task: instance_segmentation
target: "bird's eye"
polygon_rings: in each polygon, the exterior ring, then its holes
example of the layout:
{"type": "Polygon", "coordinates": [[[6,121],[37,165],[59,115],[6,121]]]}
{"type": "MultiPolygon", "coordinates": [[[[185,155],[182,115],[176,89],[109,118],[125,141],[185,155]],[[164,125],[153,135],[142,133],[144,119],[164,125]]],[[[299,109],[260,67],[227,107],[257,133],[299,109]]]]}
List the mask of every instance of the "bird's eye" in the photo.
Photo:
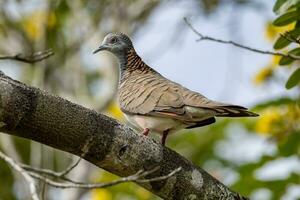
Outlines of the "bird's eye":
{"type": "Polygon", "coordinates": [[[110,43],[113,44],[117,42],[119,40],[115,37],[111,39],[110,43]]]}

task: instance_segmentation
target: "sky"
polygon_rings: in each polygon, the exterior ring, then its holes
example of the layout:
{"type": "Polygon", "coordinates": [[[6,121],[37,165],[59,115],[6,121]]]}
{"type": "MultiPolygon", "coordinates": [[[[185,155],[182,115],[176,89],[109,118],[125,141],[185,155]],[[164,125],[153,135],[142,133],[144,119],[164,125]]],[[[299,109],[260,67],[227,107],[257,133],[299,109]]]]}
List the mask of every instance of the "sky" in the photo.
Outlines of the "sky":
{"type": "MultiPolygon", "coordinates": [[[[188,27],[184,32],[183,37],[176,36],[176,26],[180,21],[182,26],[186,26],[183,20],[187,12],[188,7],[184,6],[184,1],[177,1],[177,4],[167,3],[159,8],[148,21],[145,27],[137,32],[134,36],[133,40],[136,50],[146,63],[166,77],[206,96],[212,99],[247,106],[251,106],[263,100],[284,94],[292,93],[285,90],[284,86],[268,86],[268,93],[264,87],[259,87],[253,84],[253,78],[260,69],[266,66],[271,59],[270,56],[258,54],[227,45],[206,41],[196,42],[197,36],[188,27]],[[174,38],[169,42],[170,37],[174,38]]],[[[274,19],[274,15],[272,12],[273,1],[263,1],[266,7],[263,11],[252,8],[234,9],[230,6],[226,6],[210,17],[201,17],[197,18],[192,15],[188,17],[190,21],[197,30],[206,35],[227,40],[233,40],[249,46],[265,50],[272,50],[272,43],[267,41],[264,34],[265,25],[268,20],[274,19]]]]}

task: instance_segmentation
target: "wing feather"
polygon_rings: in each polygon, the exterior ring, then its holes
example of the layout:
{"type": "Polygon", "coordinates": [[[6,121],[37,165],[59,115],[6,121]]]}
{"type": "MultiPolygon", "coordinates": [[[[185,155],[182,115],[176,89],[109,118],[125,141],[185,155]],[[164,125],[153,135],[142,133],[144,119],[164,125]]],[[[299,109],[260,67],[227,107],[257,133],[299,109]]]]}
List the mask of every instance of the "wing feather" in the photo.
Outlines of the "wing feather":
{"type": "Polygon", "coordinates": [[[198,93],[190,90],[180,85],[165,78],[159,74],[152,71],[150,73],[142,74],[144,73],[131,74],[125,82],[120,86],[119,93],[119,99],[122,111],[126,113],[137,114],[150,115],[175,118],[187,122],[192,122],[201,121],[215,116],[222,117],[258,116],[256,114],[251,112],[241,106],[227,104],[213,101],[198,93]]]}

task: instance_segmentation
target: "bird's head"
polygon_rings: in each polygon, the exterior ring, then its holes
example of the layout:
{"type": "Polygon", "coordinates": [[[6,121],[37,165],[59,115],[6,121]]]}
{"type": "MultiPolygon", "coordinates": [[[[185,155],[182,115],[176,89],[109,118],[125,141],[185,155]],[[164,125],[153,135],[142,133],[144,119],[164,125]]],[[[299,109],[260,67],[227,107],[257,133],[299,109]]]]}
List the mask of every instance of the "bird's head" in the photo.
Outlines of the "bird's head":
{"type": "Polygon", "coordinates": [[[106,35],[98,49],[97,49],[93,52],[94,54],[100,51],[105,50],[106,50],[112,53],[118,57],[123,55],[125,53],[130,49],[133,48],[132,42],[128,36],[122,33],[110,33],[106,35]]]}

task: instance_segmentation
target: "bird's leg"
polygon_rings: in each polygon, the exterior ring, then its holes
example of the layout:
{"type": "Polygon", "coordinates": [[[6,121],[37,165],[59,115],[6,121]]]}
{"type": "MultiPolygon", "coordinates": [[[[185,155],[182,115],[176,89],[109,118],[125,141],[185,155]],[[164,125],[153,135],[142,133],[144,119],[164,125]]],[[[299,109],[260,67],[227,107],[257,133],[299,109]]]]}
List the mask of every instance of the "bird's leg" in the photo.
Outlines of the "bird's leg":
{"type": "Polygon", "coordinates": [[[161,139],[161,143],[164,147],[165,145],[165,144],[169,131],[169,129],[168,129],[164,131],[163,130],[163,134],[161,139]]]}
{"type": "Polygon", "coordinates": [[[142,133],[144,136],[148,136],[150,130],[148,129],[150,128],[145,128],[142,133]]]}

